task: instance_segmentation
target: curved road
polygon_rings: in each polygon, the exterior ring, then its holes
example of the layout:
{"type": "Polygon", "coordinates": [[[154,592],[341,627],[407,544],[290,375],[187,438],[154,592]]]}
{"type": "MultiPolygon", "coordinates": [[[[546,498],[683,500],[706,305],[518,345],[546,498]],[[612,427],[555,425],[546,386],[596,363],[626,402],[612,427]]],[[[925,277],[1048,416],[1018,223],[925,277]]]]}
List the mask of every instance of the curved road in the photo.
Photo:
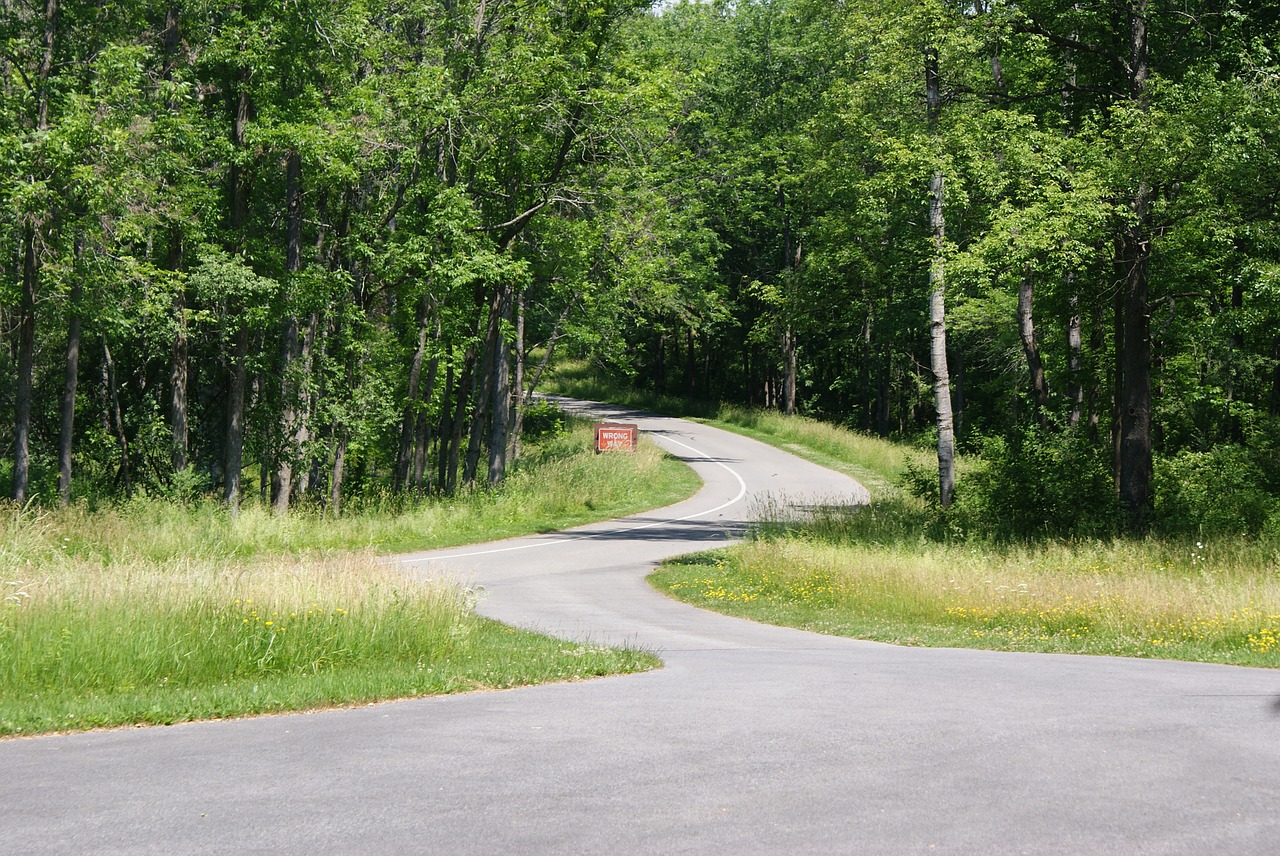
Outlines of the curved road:
{"type": "Polygon", "coordinates": [[[667,664],[661,671],[595,681],[409,701],[319,713],[0,742],[0,853],[314,854],[411,853],[1101,853],[1276,854],[1280,848],[1280,672],[1172,662],[893,647],[774,628],[707,613],[657,596],[642,580],[654,561],[736,538],[763,494],[800,504],[855,501],[866,494],[852,481],[736,435],[681,421],[616,411],[694,466],[707,484],[697,497],[670,509],[565,533],[395,559],[407,573],[453,576],[485,585],[484,614],[580,640],[633,643],[657,649],[667,664]]]}

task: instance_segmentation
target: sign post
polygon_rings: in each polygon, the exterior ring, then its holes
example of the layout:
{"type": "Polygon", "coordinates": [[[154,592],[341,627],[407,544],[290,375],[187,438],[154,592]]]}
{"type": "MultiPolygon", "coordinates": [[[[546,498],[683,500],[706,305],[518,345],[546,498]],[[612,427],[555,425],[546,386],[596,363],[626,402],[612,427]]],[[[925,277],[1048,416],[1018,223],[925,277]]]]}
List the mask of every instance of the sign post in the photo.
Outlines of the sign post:
{"type": "Polygon", "coordinates": [[[634,452],[637,447],[638,426],[634,424],[605,422],[595,424],[595,449],[596,453],[607,451],[619,451],[634,452]]]}

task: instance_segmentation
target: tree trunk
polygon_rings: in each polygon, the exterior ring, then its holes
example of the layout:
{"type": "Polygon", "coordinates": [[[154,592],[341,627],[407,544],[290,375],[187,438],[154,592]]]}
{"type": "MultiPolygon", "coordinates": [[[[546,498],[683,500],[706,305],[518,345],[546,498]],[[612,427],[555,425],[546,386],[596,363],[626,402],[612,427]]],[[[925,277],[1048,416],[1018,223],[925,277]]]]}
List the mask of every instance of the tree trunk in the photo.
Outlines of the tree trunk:
{"type": "MultiPolygon", "coordinates": [[[[273,513],[279,515],[287,513],[294,484],[293,474],[295,462],[298,456],[295,444],[298,425],[298,382],[296,377],[298,358],[300,350],[300,333],[297,316],[290,316],[286,323],[281,349],[280,394],[281,398],[280,431],[276,468],[272,476],[272,491],[273,513]]],[[[267,440],[271,439],[269,430],[267,440]]]]}
{"type": "MultiPolygon", "coordinates": [[[[14,499],[19,503],[26,502],[30,475],[30,436],[34,370],[36,289],[39,269],[38,249],[34,224],[28,222],[23,229],[22,252],[23,263],[18,325],[17,383],[15,393],[15,434],[14,499]]],[[[43,50],[36,82],[37,112],[37,131],[48,131],[49,93],[47,83],[52,70],[58,8],[58,0],[46,0],[44,13],[43,50]]]]}
{"type": "MultiPolygon", "coordinates": [[[[427,463],[432,437],[430,413],[425,405],[418,415],[416,427],[410,486],[415,493],[421,494],[430,490],[427,463]]],[[[438,364],[438,358],[432,358],[429,374],[429,378],[433,385],[438,364]]],[[[424,398],[424,402],[429,402],[429,392],[424,398]]]]}
{"type": "Polygon", "coordinates": [[[1152,468],[1151,377],[1151,352],[1148,283],[1148,265],[1150,253],[1150,235],[1144,227],[1149,222],[1150,190],[1143,184],[1134,200],[1135,224],[1124,232],[1116,246],[1123,275],[1122,347],[1117,348],[1120,375],[1118,488],[1121,501],[1127,513],[1130,531],[1138,534],[1146,530],[1150,511],[1152,468]]]}
{"type": "Polygon", "coordinates": [[[510,324],[513,305],[511,287],[502,287],[499,297],[499,313],[500,323],[496,326],[494,340],[493,375],[489,386],[491,393],[491,407],[488,471],[489,484],[497,484],[504,480],[506,472],[512,404],[510,376],[511,372],[511,348],[503,329],[510,324]]]}
{"type": "Polygon", "coordinates": [[[888,343],[883,343],[881,347],[881,356],[879,368],[876,403],[876,426],[877,434],[881,437],[888,437],[891,432],[892,402],[892,349],[888,343]]]}
{"type": "Polygon", "coordinates": [[[1035,331],[1033,313],[1034,286],[1028,270],[1020,282],[1017,308],[1019,333],[1029,372],[1029,393],[1036,410],[1036,419],[1043,424],[1045,412],[1049,402],[1049,396],[1041,357],[1035,331]]]}
{"type": "Polygon", "coordinates": [[[58,0],[46,0],[44,13],[45,23],[43,34],[43,48],[42,59],[37,76],[38,87],[37,122],[37,129],[41,131],[48,130],[49,97],[46,83],[52,71],[58,10],[58,0]]]}
{"type": "MultiPolygon", "coordinates": [[[[281,352],[281,420],[282,444],[276,473],[278,485],[273,508],[275,514],[282,515],[287,513],[294,485],[293,474],[295,463],[298,459],[297,436],[299,428],[299,392],[302,386],[298,379],[299,360],[301,355],[300,328],[298,314],[292,313],[287,317],[281,352]]],[[[301,156],[295,151],[291,151],[286,160],[286,273],[290,281],[294,279],[301,266],[302,234],[302,185],[301,156]]],[[[296,289],[296,283],[290,282],[290,287],[296,289]]]]}
{"type": "Polygon", "coordinates": [[[1113,476],[1117,497],[1120,493],[1120,475],[1122,463],[1122,442],[1123,428],[1121,419],[1122,405],[1125,395],[1124,381],[1125,323],[1126,297],[1124,284],[1127,274],[1120,260],[1122,253],[1120,246],[1120,239],[1116,239],[1116,258],[1117,278],[1122,284],[1116,290],[1112,303],[1112,324],[1114,344],[1114,363],[1112,373],[1111,431],[1113,470],[1113,476]]]}
{"type": "Polygon", "coordinates": [[[1272,349],[1273,368],[1271,374],[1271,385],[1269,413],[1273,417],[1280,416],[1280,336],[1273,338],[1272,349]]]}
{"type": "Polygon", "coordinates": [[[783,349],[784,369],[783,392],[783,410],[788,417],[794,415],[796,400],[797,360],[795,336],[789,323],[783,333],[783,349]]]}
{"type": "MultiPolygon", "coordinates": [[[[81,339],[80,303],[83,295],[82,282],[77,271],[72,287],[69,310],[70,316],[65,361],[64,386],[61,404],[61,418],[59,442],[59,503],[64,507],[69,506],[71,495],[72,460],[75,406],[78,382],[78,367],[81,339]]],[[[81,238],[77,238],[77,249],[80,249],[81,238]]]]}
{"type": "Polygon", "coordinates": [[[102,368],[102,375],[107,394],[112,426],[120,449],[121,457],[119,478],[127,498],[131,493],[131,466],[129,445],[123,420],[113,359],[106,338],[103,342],[104,361],[102,368]]]}
{"type": "Polygon", "coordinates": [[[476,358],[474,345],[468,347],[464,357],[463,367],[455,391],[455,407],[451,432],[445,484],[445,489],[448,494],[453,494],[456,490],[463,429],[465,425],[467,405],[475,393],[476,379],[475,364],[476,358]]]}
{"type": "MultiPolygon", "coordinates": [[[[170,381],[171,464],[175,473],[185,470],[188,465],[189,438],[187,393],[189,380],[188,373],[189,346],[186,313],[185,287],[175,278],[176,283],[172,304],[176,329],[171,348],[171,362],[170,381]]],[[[169,83],[173,81],[179,60],[179,51],[181,43],[180,10],[176,4],[170,4],[166,9],[164,27],[161,34],[163,49],[162,78],[169,83]]],[[[175,273],[181,269],[183,253],[182,229],[177,222],[171,222],[168,232],[169,246],[165,269],[175,273]]],[[[177,101],[171,99],[167,106],[171,114],[178,111],[177,101]]]]}
{"type": "Polygon", "coordinates": [[[860,427],[865,432],[870,433],[872,429],[874,401],[871,397],[873,386],[872,374],[873,370],[872,360],[873,328],[874,317],[869,311],[865,318],[860,339],[861,361],[861,387],[862,393],[859,408],[861,416],[860,427]]]}
{"type": "MultiPolygon", "coordinates": [[[[1122,338],[1117,344],[1118,402],[1118,459],[1117,478],[1119,497],[1127,513],[1130,532],[1145,532],[1150,513],[1152,472],[1151,355],[1148,273],[1152,242],[1152,209],[1154,190],[1148,182],[1142,181],[1130,202],[1131,222],[1125,227],[1116,244],[1117,262],[1122,277],[1119,298],[1122,304],[1119,320],[1122,338]]],[[[1139,110],[1146,112],[1149,106],[1146,85],[1149,73],[1145,0],[1136,0],[1130,10],[1130,96],[1139,110]]]]}
{"type": "MultiPolygon", "coordinates": [[[[950,506],[955,484],[954,460],[955,452],[954,429],[950,392],[950,382],[948,369],[945,321],[945,287],[943,263],[941,257],[935,257],[930,269],[930,292],[929,305],[930,319],[931,365],[934,378],[933,388],[937,417],[940,502],[943,508],[950,506]]],[[[931,183],[935,201],[931,205],[931,220],[938,235],[942,226],[941,200],[943,184],[942,173],[935,173],[931,183]]]]}
{"type": "MultiPolygon", "coordinates": [[[[185,294],[183,285],[177,284],[173,299],[173,309],[176,328],[171,349],[171,457],[174,472],[182,472],[188,465],[189,434],[188,427],[188,364],[189,348],[187,328],[185,294]]],[[[170,255],[170,270],[176,271],[180,265],[181,252],[179,239],[174,235],[170,255]]]]}
{"type": "MultiPolygon", "coordinates": [[[[333,456],[333,464],[330,477],[330,493],[329,502],[326,512],[337,516],[341,514],[342,492],[345,475],[345,460],[350,438],[350,430],[346,423],[341,420],[335,420],[332,427],[332,435],[334,443],[333,456]]],[[[354,361],[348,360],[346,374],[346,388],[353,397],[363,368],[364,355],[360,354],[354,361]]]]}
{"type": "Polygon", "coordinates": [[[249,332],[242,322],[237,322],[233,343],[232,363],[229,369],[229,379],[227,413],[227,429],[225,445],[225,467],[224,500],[228,506],[232,517],[237,516],[239,509],[243,460],[244,418],[244,406],[247,381],[247,364],[249,349],[249,332]]]}
{"type": "Polygon", "coordinates": [[[315,456],[309,453],[311,438],[311,422],[313,414],[314,397],[312,387],[312,373],[314,365],[314,346],[319,320],[318,314],[314,312],[309,315],[307,325],[302,336],[299,360],[299,403],[300,411],[296,423],[293,445],[298,461],[304,465],[299,468],[296,478],[296,494],[300,497],[306,495],[310,488],[312,467],[315,456]]]}
{"type": "Polygon", "coordinates": [[[712,400],[713,379],[711,353],[709,341],[705,341],[702,350],[701,394],[704,400],[712,400]]]}
{"type": "MultiPolygon", "coordinates": [[[[1103,391],[1104,378],[1096,372],[1090,375],[1087,396],[1087,432],[1091,442],[1095,443],[1099,441],[1101,414],[1105,399],[1103,391]]],[[[1103,354],[1106,346],[1105,323],[1105,313],[1103,304],[1099,301],[1093,305],[1090,338],[1090,352],[1098,359],[1098,355],[1103,354]]]]}
{"type": "Polygon", "coordinates": [[[420,493],[424,490],[424,481],[428,451],[431,441],[430,418],[430,403],[433,397],[438,374],[439,360],[439,344],[443,333],[441,321],[437,318],[435,335],[436,349],[428,365],[426,380],[421,383],[420,400],[421,404],[418,410],[411,482],[412,489],[420,493]]]}
{"type": "Polygon", "coordinates": [[[1227,363],[1225,374],[1225,402],[1226,408],[1224,433],[1233,443],[1244,443],[1244,436],[1241,421],[1234,410],[1235,391],[1237,370],[1235,354],[1244,351],[1245,343],[1241,330],[1244,291],[1241,278],[1235,278],[1232,283],[1231,298],[1231,332],[1228,339],[1227,363]]]}
{"type": "Polygon", "coordinates": [[[1079,297],[1072,289],[1074,285],[1074,274],[1069,272],[1066,275],[1066,284],[1069,294],[1069,314],[1067,326],[1068,361],[1068,396],[1071,406],[1068,422],[1069,427],[1074,430],[1078,427],[1082,417],[1084,397],[1081,375],[1082,369],[1082,327],[1079,309],[1079,297]]]}
{"type": "Polygon", "coordinates": [[[341,504],[342,488],[345,471],[345,459],[349,438],[349,431],[345,425],[337,424],[334,431],[334,450],[332,470],[330,480],[330,494],[328,507],[325,513],[331,513],[335,516],[341,515],[341,504]]]}
{"type": "MultiPolygon", "coordinates": [[[[929,273],[930,296],[929,300],[931,355],[931,367],[934,378],[933,387],[938,429],[937,452],[939,467],[939,500],[943,508],[950,506],[955,485],[955,442],[947,354],[945,315],[945,255],[944,176],[940,169],[935,171],[930,181],[930,202],[929,217],[934,246],[934,254],[929,273]]],[[[926,52],[925,67],[928,114],[931,133],[936,135],[941,103],[937,49],[931,48],[926,52]]]]}
{"type": "Polygon", "coordinates": [[[34,226],[27,224],[23,231],[23,254],[22,287],[19,310],[17,368],[18,372],[15,403],[15,441],[14,500],[21,505],[26,501],[29,484],[30,455],[29,451],[33,388],[35,337],[35,291],[38,268],[34,226]]]}
{"type": "MultiPolygon", "coordinates": [[[[0,83],[5,101],[13,98],[13,78],[11,74],[11,64],[7,53],[0,53],[0,83]]],[[[12,11],[12,0],[0,0],[0,10],[7,20],[12,11]]]]}
{"type": "Polygon", "coordinates": [[[693,327],[686,327],[686,351],[685,355],[686,395],[691,398],[695,397],[697,386],[695,344],[695,333],[693,327]]]}
{"type": "MultiPolygon", "coordinates": [[[[303,392],[304,412],[298,426],[297,445],[302,452],[305,465],[299,475],[297,494],[302,496],[321,489],[321,458],[312,448],[312,422],[316,414],[316,407],[322,393],[323,377],[315,378],[316,347],[320,349],[321,361],[324,357],[326,337],[334,330],[332,322],[326,322],[326,335],[321,335],[321,314],[313,310],[309,315],[308,322],[302,344],[302,376],[306,380],[303,392]]],[[[340,270],[341,264],[333,248],[327,242],[328,195],[323,189],[317,194],[316,209],[315,265],[330,271],[340,270]]]]}
{"type": "Polygon", "coordinates": [[[407,487],[413,455],[413,447],[419,415],[419,394],[418,390],[427,341],[428,317],[428,307],[427,298],[423,297],[418,302],[416,316],[417,330],[418,334],[416,347],[411,360],[405,404],[402,414],[402,421],[399,446],[393,480],[393,490],[399,492],[407,487]]]}
{"type": "MultiPolygon", "coordinates": [[[[161,34],[161,41],[164,48],[162,78],[167,81],[172,81],[178,60],[178,52],[181,40],[180,19],[180,8],[175,4],[171,4],[166,9],[164,28],[161,34]]],[[[170,110],[174,109],[174,105],[170,103],[170,110]]]]}
{"type": "Polygon", "coordinates": [[[489,402],[496,358],[495,352],[500,308],[500,297],[496,293],[490,304],[489,319],[479,371],[475,372],[473,387],[475,406],[472,416],[464,465],[463,482],[467,485],[473,484],[477,478],[479,461],[485,437],[485,429],[489,416],[489,402]]]}
{"type": "MultiPolygon", "coordinates": [[[[228,316],[234,325],[232,363],[229,370],[224,498],[232,517],[238,515],[240,501],[244,435],[244,400],[247,383],[247,363],[249,351],[249,331],[243,318],[243,307],[240,300],[232,299],[228,306],[228,316]]],[[[234,164],[231,168],[232,212],[233,239],[243,247],[248,217],[249,178],[244,167],[234,164]]],[[[232,145],[239,150],[245,146],[245,132],[252,112],[247,89],[248,71],[241,74],[235,113],[232,125],[232,145]]]]}
{"type": "Polygon", "coordinates": [[[657,351],[655,362],[655,391],[662,395],[665,391],[666,365],[666,333],[661,333],[658,338],[657,351]]]}
{"type": "Polygon", "coordinates": [[[431,486],[429,481],[427,463],[430,445],[433,440],[429,415],[425,411],[419,415],[415,429],[415,440],[409,486],[414,493],[420,495],[430,491],[431,486]]]}
{"type": "Polygon", "coordinates": [[[439,436],[436,466],[436,482],[437,490],[447,490],[449,463],[452,445],[452,429],[454,414],[452,401],[455,394],[455,374],[453,362],[453,351],[450,349],[443,392],[438,430],[439,436]]]}
{"type": "Polygon", "coordinates": [[[524,393],[526,356],[525,351],[525,295],[522,290],[516,297],[516,340],[514,344],[515,362],[515,371],[514,388],[511,395],[512,421],[508,446],[508,455],[509,463],[514,464],[518,461],[522,452],[522,438],[525,397],[524,393]]]}
{"type": "MultiPolygon", "coordinates": [[[[580,294],[575,293],[558,318],[547,342],[546,349],[538,366],[528,384],[528,390],[521,393],[526,404],[530,401],[533,393],[537,388],[544,372],[551,360],[557,343],[563,332],[563,326],[580,294]]],[[[658,347],[657,367],[659,392],[661,384],[660,380],[662,371],[662,343],[664,337],[659,336],[658,347]]],[[[522,312],[524,304],[522,294],[521,301],[522,312]]],[[[521,332],[521,341],[523,341],[523,332],[521,332]]]]}
{"type": "Polygon", "coordinates": [[[792,309],[794,281],[800,261],[801,250],[797,247],[793,254],[790,214],[786,207],[785,195],[781,185],[778,187],[778,203],[783,209],[783,233],[784,269],[782,274],[785,286],[783,311],[787,319],[783,326],[782,339],[783,375],[783,410],[786,416],[794,416],[796,395],[796,376],[797,366],[795,333],[789,318],[792,309]]]}

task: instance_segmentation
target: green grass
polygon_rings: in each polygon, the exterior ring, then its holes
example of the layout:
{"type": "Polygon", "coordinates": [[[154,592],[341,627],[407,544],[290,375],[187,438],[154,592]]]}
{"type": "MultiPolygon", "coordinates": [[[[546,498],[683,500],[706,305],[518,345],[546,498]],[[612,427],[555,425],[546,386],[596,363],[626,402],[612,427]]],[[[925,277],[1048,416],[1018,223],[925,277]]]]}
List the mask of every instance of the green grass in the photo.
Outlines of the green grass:
{"type": "Polygon", "coordinates": [[[695,605],[756,620],[831,634],[908,645],[1129,656],[1280,667],[1280,579],[1231,547],[1206,548],[1194,564],[1167,545],[1127,543],[1003,547],[931,543],[833,544],[793,536],[759,539],[744,546],[670,561],[650,578],[656,588],[695,605]]]}
{"type": "Polygon", "coordinates": [[[907,645],[1150,657],[1280,668],[1280,549],[1273,541],[1235,537],[1205,543],[1182,539],[1052,540],[1015,545],[962,536],[924,503],[899,486],[909,465],[926,472],[935,465],[931,453],[804,418],[639,393],[619,393],[581,364],[568,366],[555,381],[564,395],[597,396],[663,412],[681,414],[761,440],[858,479],[871,491],[873,506],[852,512],[832,508],[800,521],[769,512],[754,540],[741,546],[669,561],[650,578],[656,588],[695,605],[747,618],[826,633],[907,645]]]}
{"type": "Polygon", "coordinates": [[[551,529],[662,505],[687,497],[698,485],[690,470],[646,443],[637,455],[594,455],[585,428],[541,446],[508,485],[497,491],[477,491],[452,501],[419,502],[400,510],[367,502],[362,512],[328,519],[315,512],[278,518],[251,506],[234,520],[212,504],[184,507],[146,499],[93,513],[82,507],[53,512],[9,507],[0,520],[0,736],[144,723],[162,723],[344,705],[387,699],[649,670],[661,663],[648,652],[583,646],[502,626],[474,615],[474,593],[441,583],[412,581],[377,563],[376,554],[551,529]]]}
{"type": "Polygon", "coordinates": [[[443,584],[408,581],[379,565],[371,554],[295,559],[259,559],[229,566],[209,559],[187,561],[163,570],[129,563],[111,572],[79,562],[45,579],[7,587],[8,597],[21,601],[0,616],[0,734],[16,735],[144,723],[156,724],[343,705],[389,699],[582,678],[650,669],[660,664],[649,652],[577,645],[504,626],[473,614],[473,593],[443,584]]]}

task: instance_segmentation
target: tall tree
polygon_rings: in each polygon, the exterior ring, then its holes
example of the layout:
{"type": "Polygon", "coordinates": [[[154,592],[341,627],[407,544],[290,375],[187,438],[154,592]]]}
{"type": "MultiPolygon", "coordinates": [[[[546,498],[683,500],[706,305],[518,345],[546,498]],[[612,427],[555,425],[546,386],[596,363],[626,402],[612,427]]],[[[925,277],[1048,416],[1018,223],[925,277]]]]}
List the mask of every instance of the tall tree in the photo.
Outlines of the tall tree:
{"type": "MultiPolygon", "coordinates": [[[[939,165],[934,170],[929,181],[929,222],[934,246],[929,271],[929,318],[934,397],[937,416],[937,453],[939,469],[939,502],[944,509],[950,505],[955,486],[955,440],[947,350],[945,300],[945,267],[946,241],[944,208],[945,174],[939,165]]],[[[927,122],[931,136],[937,136],[942,104],[938,49],[932,45],[924,50],[924,61],[927,113],[927,122]]]]}
{"type": "MultiPolygon", "coordinates": [[[[39,275],[40,231],[36,225],[40,215],[35,211],[27,211],[22,221],[21,266],[21,293],[18,316],[18,344],[15,416],[14,500],[21,504],[27,499],[30,474],[30,443],[36,328],[36,296],[39,275]]],[[[34,130],[38,135],[48,131],[50,110],[50,77],[53,71],[58,19],[58,0],[45,0],[42,19],[37,19],[40,35],[39,61],[34,75],[29,78],[35,103],[34,130]]],[[[31,165],[39,170],[39,163],[31,165]]]]}

